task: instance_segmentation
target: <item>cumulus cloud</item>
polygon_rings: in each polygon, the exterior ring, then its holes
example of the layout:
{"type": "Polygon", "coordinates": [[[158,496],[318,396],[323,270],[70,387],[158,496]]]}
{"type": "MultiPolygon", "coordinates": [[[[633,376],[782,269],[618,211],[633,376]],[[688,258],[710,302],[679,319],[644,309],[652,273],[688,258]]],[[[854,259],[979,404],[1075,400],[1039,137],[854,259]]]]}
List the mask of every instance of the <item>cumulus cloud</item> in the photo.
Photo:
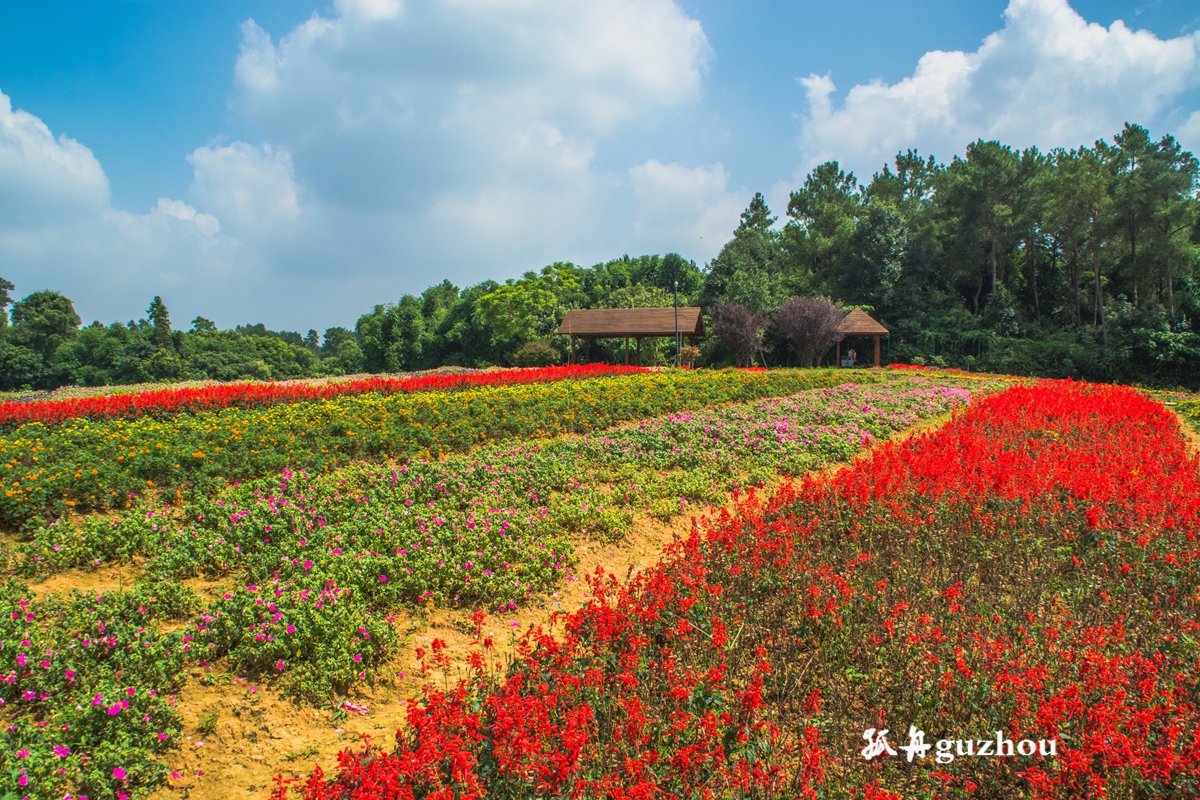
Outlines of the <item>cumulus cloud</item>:
{"type": "Polygon", "coordinates": [[[275,214],[274,228],[298,230],[289,269],[313,275],[335,263],[348,274],[376,279],[373,301],[420,289],[442,276],[463,283],[515,274],[564,257],[589,262],[654,244],[667,251],[702,245],[690,257],[711,256],[698,230],[708,231],[717,216],[730,231],[738,219],[720,192],[692,195],[674,207],[693,216],[671,223],[686,239],[648,235],[645,221],[653,182],[640,171],[599,169],[596,159],[613,133],[633,120],[644,122],[700,100],[711,51],[700,24],[670,0],[616,0],[603,4],[549,0],[445,0],[437,4],[343,0],[332,18],[315,15],[276,40],[250,19],[244,25],[235,75],[234,109],[261,132],[269,145],[200,148],[189,157],[198,175],[189,199],[220,218],[224,226],[248,242],[267,226],[236,210],[242,197],[255,210],[276,205],[292,214],[275,214]],[[701,197],[713,199],[721,211],[702,206],[701,197]]]}
{"type": "Polygon", "coordinates": [[[196,148],[188,157],[195,176],[189,192],[194,202],[226,221],[226,229],[253,238],[277,231],[298,219],[300,213],[299,188],[295,180],[290,154],[285,150],[278,150],[268,145],[258,148],[243,142],[235,142],[229,145],[196,148]]]}
{"type": "Polygon", "coordinates": [[[1200,153],[1200,110],[1192,112],[1176,132],[1177,137],[1184,148],[1192,152],[1193,154],[1200,153]]]}
{"type": "Polygon", "coordinates": [[[918,62],[913,74],[891,85],[880,80],[852,87],[840,103],[834,100],[835,84],[829,75],[811,75],[801,80],[809,103],[799,139],[804,171],[825,160],[836,159],[866,178],[898,152],[911,147],[946,161],[977,138],[996,139],[1015,146],[1074,147],[1119,132],[1126,121],[1150,124],[1172,113],[1179,94],[1200,81],[1200,32],[1164,40],[1145,30],[1134,31],[1119,20],[1108,27],[1086,21],[1063,0],[1010,0],[1003,28],[987,37],[976,52],[929,51],[918,62]]]}
{"type": "Polygon", "coordinates": [[[235,241],[220,235],[220,220],[180,200],[162,198],[146,213],[131,213],[111,207],[108,177],[90,149],[65,135],[55,136],[40,118],[24,110],[14,109],[10,98],[0,92],[0,259],[5,277],[17,285],[19,294],[49,287],[71,295],[82,314],[112,317],[129,306],[130,297],[139,305],[143,296],[186,291],[199,301],[219,302],[220,293],[212,290],[238,267],[252,274],[255,259],[235,241]]]}
{"type": "Polygon", "coordinates": [[[649,251],[682,250],[689,253],[701,253],[706,257],[714,256],[736,228],[740,213],[749,201],[745,191],[734,192],[729,189],[729,172],[720,164],[690,168],[677,164],[651,160],[630,169],[630,176],[635,206],[635,231],[639,242],[649,251]]]}
{"type": "Polygon", "coordinates": [[[109,205],[109,186],[106,176],[91,150],[65,135],[56,138],[39,118],[19,109],[14,110],[10,98],[0,91],[0,227],[23,226],[51,220],[66,222],[101,211],[109,205]]]}
{"type": "Polygon", "coordinates": [[[121,317],[131,295],[162,294],[178,319],[201,313],[225,325],[254,319],[285,326],[347,324],[368,307],[449,277],[461,284],[511,275],[564,258],[587,264],[624,252],[676,250],[699,260],[713,255],[734,225],[744,198],[732,203],[727,172],[720,165],[696,168],[653,161],[597,167],[605,147],[622,127],[647,124],[699,101],[712,53],[703,29],[672,0],[447,0],[415,4],[398,0],[335,0],[332,13],[317,14],[277,38],[249,19],[243,24],[230,106],[242,127],[259,132],[255,143],[218,138],[186,155],[194,174],[186,201],[164,198],[145,214],[111,208],[104,171],[87,148],[51,133],[35,116],[0,106],[0,209],[36,188],[44,200],[19,231],[0,231],[0,260],[21,265],[11,275],[23,292],[38,274],[54,274],[57,286],[75,297],[84,316],[121,317]]]}

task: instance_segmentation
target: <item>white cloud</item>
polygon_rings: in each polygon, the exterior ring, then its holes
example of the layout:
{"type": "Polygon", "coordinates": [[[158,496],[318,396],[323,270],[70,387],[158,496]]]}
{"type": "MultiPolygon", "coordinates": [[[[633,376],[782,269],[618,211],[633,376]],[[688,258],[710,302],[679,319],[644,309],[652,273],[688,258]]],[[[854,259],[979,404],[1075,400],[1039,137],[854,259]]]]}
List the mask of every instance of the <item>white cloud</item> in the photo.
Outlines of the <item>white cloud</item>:
{"type": "Polygon", "coordinates": [[[256,259],[237,242],[220,234],[221,224],[215,216],[200,212],[183,201],[163,197],[145,214],[130,213],[111,207],[108,180],[101,165],[88,148],[62,134],[56,138],[42,120],[24,110],[13,110],[10,98],[0,92],[0,258],[5,278],[14,281],[20,294],[48,287],[71,296],[83,316],[102,315],[110,319],[129,307],[131,298],[138,306],[155,294],[187,296],[199,302],[219,303],[221,294],[210,290],[233,273],[235,266],[252,275],[256,259]]]}
{"type": "Polygon", "coordinates": [[[716,255],[738,225],[740,212],[747,206],[750,199],[746,192],[729,192],[729,172],[720,164],[692,168],[651,160],[630,169],[630,175],[635,204],[635,229],[639,242],[649,251],[683,250],[699,259],[710,259],[716,255]]]}
{"type": "Polygon", "coordinates": [[[57,140],[40,119],[20,109],[13,110],[10,98],[0,92],[0,227],[30,224],[40,220],[68,221],[103,210],[109,203],[109,184],[100,165],[88,148],[62,134],[57,140]]]}
{"type": "Polygon", "coordinates": [[[1014,146],[1073,147],[1118,133],[1126,121],[1148,124],[1175,110],[1171,105],[1182,92],[1200,81],[1200,32],[1163,41],[1148,31],[1133,31],[1119,20],[1108,27],[1084,21],[1064,0],[1011,0],[1005,14],[1005,27],[987,37],[974,53],[929,51],[919,61],[912,75],[892,84],[877,81],[852,87],[840,104],[832,100],[835,88],[830,76],[813,75],[803,79],[809,106],[799,139],[804,171],[825,160],[836,159],[866,179],[899,152],[911,147],[946,161],[977,138],[996,139],[1014,146]]]}
{"type": "Polygon", "coordinates": [[[1200,153],[1200,109],[1191,113],[1182,125],[1180,125],[1175,134],[1181,145],[1194,154],[1200,153]]]}
{"type": "MultiPolygon", "coordinates": [[[[251,20],[244,25],[233,107],[260,130],[275,151],[290,156],[288,182],[304,187],[296,196],[306,244],[295,253],[315,273],[318,262],[352,264],[357,275],[378,274],[377,298],[415,290],[445,275],[461,283],[515,274],[557,259],[597,260],[639,245],[630,173],[598,170],[595,162],[607,139],[623,125],[650,120],[701,99],[704,74],[712,54],[701,26],[670,0],[616,0],[602,4],[553,0],[445,0],[439,3],[387,4],[361,1],[338,3],[339,17],[314,16],[276,41],[251,20]]],[[[201,209],[214,211],[228,230],[231,214],[212,203],[214,192],[200,192],[201,173],[210,171],[203,148],[191,156],[198,176],[190,199],[201,209]]],[[[685,244],[660,237],[667,250],[683,250],[685,244]]],[[[710,209],[695,209],[698,218],[680,225],[697,224],[710,209]]],[[[264,172],[238,168],[238,175],[264,172]]]]}
{"type": "Polygon", "coordinates": [[[226,221],[226,229],[251,239],[263,236],[295,221],[300,215],[299,187],[295,182],[291,158],[287,150],[277,150],[268,145],[257,148],[243,142],[235,142],[229,145],[196,148],[187,158],[193,169],[194,179],[189,192],[193,201],[226,221]]]}
{"type": "Polygon", "coordinates": [[[403,10],[403,3],[399,0],[335,0],[335,6],[342,16],[348,18],[357,18],[369,21],[392,19],[398,16],[403,10]]]}

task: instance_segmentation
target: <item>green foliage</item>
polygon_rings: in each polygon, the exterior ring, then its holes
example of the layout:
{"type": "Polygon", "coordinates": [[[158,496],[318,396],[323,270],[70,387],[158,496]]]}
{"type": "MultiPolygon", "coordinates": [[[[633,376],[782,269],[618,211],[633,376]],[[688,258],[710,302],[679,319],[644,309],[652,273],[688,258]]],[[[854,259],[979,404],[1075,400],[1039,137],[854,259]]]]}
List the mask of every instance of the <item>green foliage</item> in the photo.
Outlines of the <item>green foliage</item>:
{"type": "Polygon", "coordinates": [[[541,367],[557,365],[562,361],[562,353],[550,343],[544,340],[535,340],[522,345],[513,355],[513,362],[516,367],[541,367]]]}
{"type": "Polygon", "coordinates": [[[225,595],[196,624],[196,644],[209,658],[228,658],[232,668],[260,675],[278,675],[282,691],[311,702],[321,701],[361,680],[373,681],[373,670],[383,656],[395,650],[398,639],[389,619],[369,610],[356,591],[336,585],[320,568],[307,573],[301,583],[273,581],[261,586],[250,584],[225,595]]]}
{"type": "MultiPolygon", "coordinates": [[[[464,451],[485,441],[586,431],[647,415],[784,393],[834,380],[830,373],[738,373],[721,376],[675,372],[460,391],[386,395],[365,394],[247,409],[234,407],[159,418],[92,420],[78,417],[53,426],[31,423],[0,436],[7,485],[0,497],[0,521],[37,528],[72,509],[124,507],[149,486],[201,494],[234,480],[251,479],[289,467],[322,471],[357,458],[386,454],[402,459],[464,451]]],[[[123,540],[153,539],[155,520],[147,519],[122,530],[109,530],[101,520],[87,530],[98,553],[120,554],[123,540]]],[[[80,555],[70,546],[54,557],[78,564],[80,555]]],[[[219,566],[223,550],[216,547],[211,556],[219,566]]]]}
{"type": "MultiPolygon", "coordinates": [[[[832,162],[818,166],[791,196],[783,232],[769,228],[769,211],[759,196],[752,201],[732,239],[713,262],[702,293],[707,306],[738,305],[753,309],[770,308],[771,286],[782,286],[782,298],[825,294],[844,307],[863,306],[892,332],[884,341],[884,361],[908,361],[1040,375],[1199,388],[1193,328],[1200,315],[1197,290],[1200,267],[1200,164],[1169,135],[1155,143],[1143,127],[1129,125],[1111,141],[1069,151],[1016,150],[997,142],[977,141],[946,166],[908,150],[863,186],[832,162]]],[[[733,351],[711,340],[703,346],[708,362],[729,363],[733,351]]],[[[779,342],[767,342],[788,363],[779,342]]]]}
{"type": "Polygon", "coordinates": [[[157,756],[178,744],[180,719],[169,696],[181,686],[186,645],[183,633],[162,633],[158,621],[168,612],[180,610],[181,595],[171,587],[139,586],[127,593],[73,594],[67,599],[34,600],[25,587],[9,579],[0,588],[0,672],[11,678],[0,685],[7,725],[0,738],[0,784],[23,795],[41,797],[64,796],[68,790],[91,796],[112,796],[114,786],[137,798],[166,777],[166,768],[157,756]],[[125,778],[113,780],[116,769],[124,770],[125,778]],[[22,774],[26,777],[23,788],[17,784],[22,774]]]}

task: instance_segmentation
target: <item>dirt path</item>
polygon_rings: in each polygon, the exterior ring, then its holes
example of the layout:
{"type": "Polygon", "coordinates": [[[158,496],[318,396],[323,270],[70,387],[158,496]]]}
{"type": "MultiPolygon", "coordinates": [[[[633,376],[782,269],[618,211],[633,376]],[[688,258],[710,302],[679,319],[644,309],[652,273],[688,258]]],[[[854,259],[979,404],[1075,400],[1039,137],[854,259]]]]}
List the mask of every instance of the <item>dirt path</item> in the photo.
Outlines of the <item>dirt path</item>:
{"type": "MultiPolygon", "coordinates": [[[[150,795],[155,800],[185,797],[196,800],[224,800],[230,797],[263,796],[272,786],[272,778],[280,773],[289,778],[305,777],[318,763],[329,774],[337,764],[337,753],[369,736],[375,743],[390,744],[398,728],[404,725],[408,698],[418,696],[422,685],[416,653],[418,646],[428,652],[435,637],[446,642],[453,666],[449,675],[434,675],[435,685],[465,674],[466,657],[474,649],[472,628],[463,609],[435,609],[394,618],[403,643],[399,653],[383,668],[390,684],[356,693],[350,701],[366,713],[298,707],[261,686],[231,676],[219,666],[190,670],[189,680],[177,700],[184,719],[184,745],[167,759],[173,775],[167,787],[150,795]]],[[[668,524],[646,517],[637,519],[623,539],[613,545],[581,540],[577,549],[581,557],[574,574],[559,590],[512,612],[487,618],[483,631],[492,634],[500,660],[512,657],[517,634],[535,626],[547,626],[554,612],[574,610],[589,601],[589,587],[583,577],[599,567],[622,578],[657,563],[666,544],[690,532],[691,518],[681,516],[668,524]]]]}
{"type": "Polygon", "coordinates": [[[1190,448],[1194,454],[1200,455],[1200,434],[1188,419],[1181,413],[1177,411],[1175,413],[1179,420],[1181,431],[1190,446],[1190,448]]]}

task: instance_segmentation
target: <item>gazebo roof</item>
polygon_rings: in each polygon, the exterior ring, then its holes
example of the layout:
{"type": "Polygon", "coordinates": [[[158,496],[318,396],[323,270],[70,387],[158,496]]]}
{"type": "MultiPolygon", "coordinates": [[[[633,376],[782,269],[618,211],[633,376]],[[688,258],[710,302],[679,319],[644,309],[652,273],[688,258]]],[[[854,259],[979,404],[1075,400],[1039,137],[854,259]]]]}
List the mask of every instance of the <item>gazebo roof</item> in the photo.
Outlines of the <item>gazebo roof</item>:
{"type": "MultiPolygon", "coordinates": [[[[675,308],[665,308],[569,310],[559,328],[557,333],[582,337],[611,338],[656,336],[674,336],[676,331],[675,308]]],[[[678,329],[680,334],[686,336],[703,336],[704,330],[700,307],[679,307],[678,312],[678,329]]]]}
{"type": "Polygon", "coordinates": [[[886,335],[890,332],[877,321],[859,308],[855,308],[845,317],[838,327],[838,331],[845,336],[867,336],[886,335]]]}

